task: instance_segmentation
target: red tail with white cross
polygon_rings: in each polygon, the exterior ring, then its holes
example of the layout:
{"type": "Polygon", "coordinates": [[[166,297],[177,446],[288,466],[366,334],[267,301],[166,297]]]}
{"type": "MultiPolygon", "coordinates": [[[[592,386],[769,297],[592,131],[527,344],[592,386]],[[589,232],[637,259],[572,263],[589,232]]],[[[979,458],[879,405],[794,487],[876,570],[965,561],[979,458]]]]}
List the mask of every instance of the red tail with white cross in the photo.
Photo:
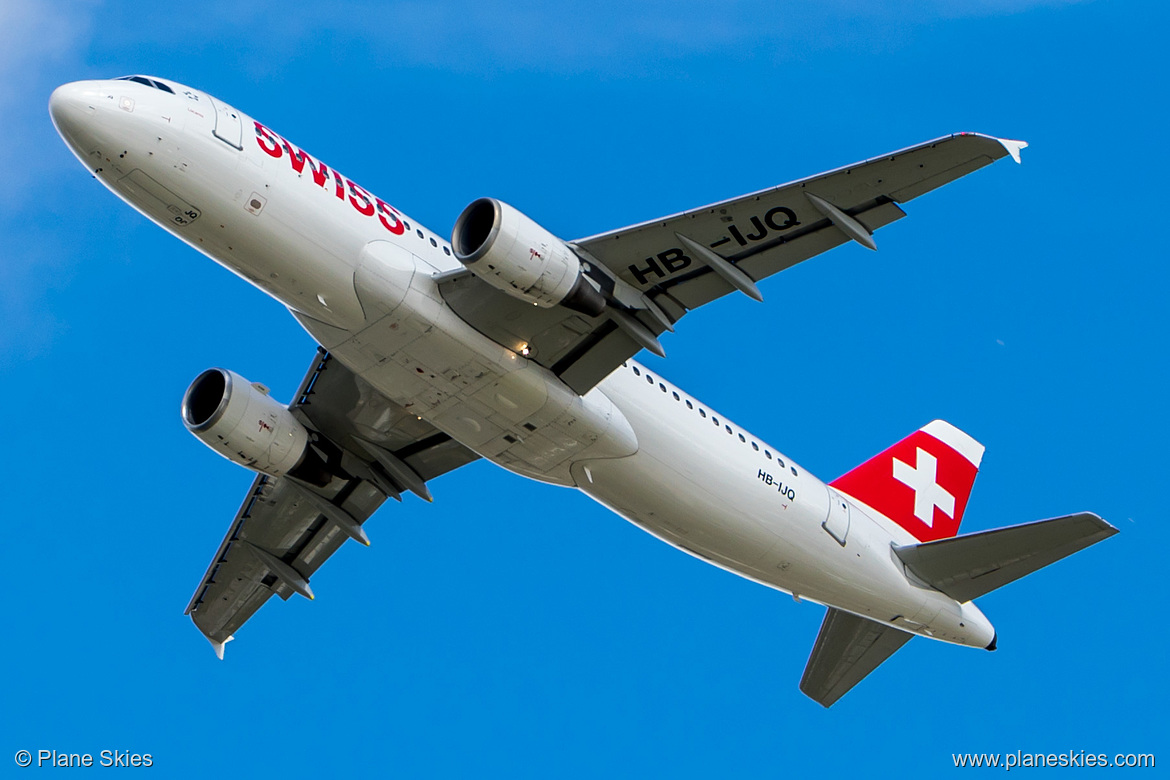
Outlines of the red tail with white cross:
{"type": "Polygon", "coordinates": [[[921,542],[956,536],[985,448],[969,436],[945,421],[935,420],[886,450],[830,483],[836,489],[877,510],[909,532],[921,542]]]}

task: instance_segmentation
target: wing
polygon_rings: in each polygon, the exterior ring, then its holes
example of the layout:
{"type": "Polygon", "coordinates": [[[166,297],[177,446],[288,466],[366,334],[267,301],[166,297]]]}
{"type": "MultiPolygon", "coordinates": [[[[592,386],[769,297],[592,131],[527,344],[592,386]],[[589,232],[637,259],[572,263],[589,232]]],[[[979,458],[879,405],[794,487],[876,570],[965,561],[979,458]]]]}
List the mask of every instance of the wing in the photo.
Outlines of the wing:
{"type": "Polygon", "coordinates": [[[799,689],[824,707],[829,707],[912,638],[911,634],[829,607],[802,678],[799,689]]]}
{"type": "Polygon", "coordinates": [[[466,271],[455,271],[440,278],[440,288],[448,304],[471,325],[503,345],[521,351],[554,372],[582,395],[643,347],[660,352],[657,337],[689,311],[737,289],[759,299],[756,282],[853,239],[875,249],[872,232],[906,215],[899,205],[1010,154],[1018,162],[1023,143],[962,132],[828,172],[697,209],[570,242],[582,260],[585,271],[619,306],[611,306],[601,316],[592,318],[563,309],[533,307],[492,288],[466,271]]]}
{"type": "Polygon", "coordinates": [[[258,475],[186,610],[222,659],[224,643],[274,594],[286,600],[295,592],[312,599],[309,578],[349,537],[368,544],[362,525],[388,497],[399,498],[407,489],[431,500],[425,482],[476,459],[477,455],[392,402],[321,350],[317,355],[290,408],[315,437],[315,445],[340,475],[322,489],[291,479],[258,475]]]}

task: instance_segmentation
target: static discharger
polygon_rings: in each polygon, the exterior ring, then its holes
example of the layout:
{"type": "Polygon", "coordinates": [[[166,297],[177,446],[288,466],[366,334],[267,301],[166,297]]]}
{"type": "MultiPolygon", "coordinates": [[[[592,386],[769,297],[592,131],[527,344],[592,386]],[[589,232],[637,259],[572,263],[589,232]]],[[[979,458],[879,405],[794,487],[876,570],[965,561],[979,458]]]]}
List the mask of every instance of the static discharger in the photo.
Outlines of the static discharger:
{"type": "Polygon", "coordinates": [[[246,540],[241,540],[246,548],[275,576],[281,581],[298,593],[311,600],[315,598],[307,579],[289,565],[269,552],[246,540]]]}
{"type": "Polygon", "coordinates": [[[851,239],[856,241],[867,248],[876,251],[877,247],[871,232],[855,219],[824,199],[809,192],[805,192],[806,197],[815,208],[851,239]]]}

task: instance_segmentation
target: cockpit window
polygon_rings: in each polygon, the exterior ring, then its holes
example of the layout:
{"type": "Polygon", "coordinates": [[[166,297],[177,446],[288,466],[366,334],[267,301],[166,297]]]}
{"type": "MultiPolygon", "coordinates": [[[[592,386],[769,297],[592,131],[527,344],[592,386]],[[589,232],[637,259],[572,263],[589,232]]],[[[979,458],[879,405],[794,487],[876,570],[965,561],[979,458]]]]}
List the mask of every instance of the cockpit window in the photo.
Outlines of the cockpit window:
{"type": "Polygon", "coordinates": [[[134,82],[172,94],[176,94],[172,88],[161,82],[149,79],[143,76],[138,75],[119,77],[113,80],[125,80],[134,82]]]}

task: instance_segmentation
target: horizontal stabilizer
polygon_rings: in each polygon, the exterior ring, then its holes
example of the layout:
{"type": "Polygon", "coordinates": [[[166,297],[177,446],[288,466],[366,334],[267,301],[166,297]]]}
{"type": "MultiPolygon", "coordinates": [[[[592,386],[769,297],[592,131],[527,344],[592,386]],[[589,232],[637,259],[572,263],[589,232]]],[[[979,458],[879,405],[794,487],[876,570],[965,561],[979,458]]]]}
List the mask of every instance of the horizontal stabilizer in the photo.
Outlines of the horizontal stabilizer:
{"type": "Polygon", "coordinates": [[[835,702],[912,638],[912,634],[833,608],[829,608],[801,680],[800,689],[812,699],[827,708],[835,702]]]}
{"type": "Polygon", "coordinates": [[[1119,531],[1094,513],[1081,513],[1062,517],[914,545],[895,547],[895,552],[913,574],[928,584],[962,603],[983,595],[1115,534],[1119,531]]]}

